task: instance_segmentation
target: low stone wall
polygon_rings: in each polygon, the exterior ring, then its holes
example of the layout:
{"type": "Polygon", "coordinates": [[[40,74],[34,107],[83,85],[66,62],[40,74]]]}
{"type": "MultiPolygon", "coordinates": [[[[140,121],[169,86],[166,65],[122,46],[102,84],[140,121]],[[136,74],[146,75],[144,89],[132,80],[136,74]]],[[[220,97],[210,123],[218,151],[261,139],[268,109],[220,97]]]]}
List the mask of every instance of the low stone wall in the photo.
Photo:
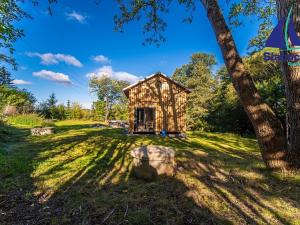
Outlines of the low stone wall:
{"type": "Polygon", "coordinates": [[[108,122],[108,125],[113,128],[128,128],[129,126],[127,121],[113,120],[112,120],[108,122]]]}
{"type": "Polygon", "coordinates": [[[41,127],[39,128],[32,128],[31,130],[31,134],[34,136],[39,136],[53,134],[54,132],[54,127],[41,127]]]}

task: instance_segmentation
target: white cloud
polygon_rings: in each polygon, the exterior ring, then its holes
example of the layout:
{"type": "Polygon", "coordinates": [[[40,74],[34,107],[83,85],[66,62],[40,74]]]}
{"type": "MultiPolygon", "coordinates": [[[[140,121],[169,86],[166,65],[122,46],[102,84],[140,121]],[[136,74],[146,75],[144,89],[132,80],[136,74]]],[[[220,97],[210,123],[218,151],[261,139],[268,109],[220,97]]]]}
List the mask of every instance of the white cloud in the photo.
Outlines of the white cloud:
{"type": "Polygon", "coordinates": [[[40,77],[40,78],[52,81],[63,84],[72,84],[71,79],[70,81],[69,76],[62,73],[59,73],[51,71],[45,70],[41,70],[41,71],[33,73],[33,76],[40,77]]]}
{"type": "Polygon", "coordinates": [[[132,83],[139,81],[139,77],[135,75],[126,72],[120,71],[114,71],[112,67],[110,66],[103,66],[95,71],[86,75],[89,78],[106,76],[117,80],[129,81],[127,82],[132,83]]]}
{"type": "Polygon", "coordinates": [[[94,56],[92,59],[96,62],[102,63],[105,64],[109,64],[110,63],[110,59],[103,55],[96,55],[98,56],[94,56]]]}
{"type": "Polygon", "coordinates": [[[85,109],[91,109],[92,107],[93,102],[89,101],[91,102],[81,102],[82,107],[85,109]]]}
{"type": "Polygon", "coordinates": [[[38,57],[41,59],[41,63],[45,65],[50,65],[57,64],[60,62],[64,62],[67,64],[72,65],[77,67],[81,67],[83,66],[81,62],[73,56],[71,55],[59,54],[47,53],[43,54],[35,52],[29,52],[25,54],[30,57],[38,57]]]}
{"type": "Polygon", "coordinates": [[[73,10],[71,13],[66,13],[67,18],[70,20],[74,20],[80,23],[84,23],[86,21],[87,17],[88,16],[85,16],[73,10]]]}
{"type": "Polygon", "coordinates": [[[28,85],[33,84],[31,82],[22,80],[20,79],[16,79],[12,81],[13,84],[18,85],[28,85]]]}

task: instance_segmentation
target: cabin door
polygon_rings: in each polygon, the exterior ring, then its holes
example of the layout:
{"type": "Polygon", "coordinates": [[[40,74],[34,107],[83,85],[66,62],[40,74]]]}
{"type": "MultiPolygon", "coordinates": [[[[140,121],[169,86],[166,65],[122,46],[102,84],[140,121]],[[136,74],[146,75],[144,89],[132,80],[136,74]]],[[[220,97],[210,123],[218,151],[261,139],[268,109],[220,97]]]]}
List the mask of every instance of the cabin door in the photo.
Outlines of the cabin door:
{"type": "Polygon", "coordinates": [[[155,130],[155,108],[137,108],[135,111],[135,132],[144,132],[149,133],[147,132],[153,133],[155,130]]]}

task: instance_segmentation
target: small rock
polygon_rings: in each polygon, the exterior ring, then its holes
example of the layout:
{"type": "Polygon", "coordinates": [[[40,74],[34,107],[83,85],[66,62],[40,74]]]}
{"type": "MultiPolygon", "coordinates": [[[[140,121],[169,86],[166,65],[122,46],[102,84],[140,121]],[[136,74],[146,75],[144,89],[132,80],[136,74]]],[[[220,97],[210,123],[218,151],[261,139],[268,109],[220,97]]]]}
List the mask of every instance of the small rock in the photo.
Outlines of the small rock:
{"type": "Polygon", "coordinates": [[[31,130],[31,134],[34,136],[39,136],[53,134],[54,132],[54,127],[40,127],[38,128],[32,128],[31,130]]]}

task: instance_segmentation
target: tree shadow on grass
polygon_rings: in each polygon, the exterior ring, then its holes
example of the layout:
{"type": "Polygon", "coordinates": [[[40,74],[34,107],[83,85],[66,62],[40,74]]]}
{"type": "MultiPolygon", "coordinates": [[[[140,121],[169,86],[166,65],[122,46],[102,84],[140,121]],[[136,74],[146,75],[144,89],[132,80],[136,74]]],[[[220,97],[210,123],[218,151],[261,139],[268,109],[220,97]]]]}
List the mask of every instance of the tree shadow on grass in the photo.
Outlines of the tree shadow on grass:
{"type": "Polygon", "coordinates": [[[134,224],[138,225],[143,224],[191,224],[195,225],[204,224],[231,224],[231,222],[216,216],[210,209],[196,205],[193,199],[188,194],[189,190],[184,183],[174,177],[167,177],[161,176],[154,182],[147,182],[133,178],[129,175],[130,173],[131,162],[124,156],[120,152],[120,158],[117,156],[111,163],[111,167],[104,169],[99,161],[82,176],[82,171],[79,171],[77,175],[70,180],[62,187],[47,201],[47,205],[56,208],[56,214],[49,217],[47,222],[52,223],[79,224],[134,224]],[[114,170],[112,165],[119,160],[120,163],[114,170]],[[63,222],[60,218],[64,218],[63,222]]]}
{"type": "Polygon", "coordinates": [[[0,218],[0,224],[156,224],[279,224],[289,224],[290,219],[279,213],[285,206],[272,205],[271,199],[277,198],[283,203],[288,203],[299,209],[299,196],[291,194],[286,195],[280,191],[284,187],[290,187],[290,192],[299,192],[299,185],[294,182],[281,180],[268,171],[255,167],[260,163],[260,159],[253,153],[245,151],[244,148],[253,148],[254,142],[245,140],[238,146],[239,140],[234,137],[227,140],[221,136],[197,134],[201,141],[193,137],[186,139],[165,139],[153,136],[125,136],[122,129],[95,129],[88,126],[69,126],[61,129],[57,134],[51,136],[38,138],[32,137],[25,141],[23,150],[30,154],[30,165],[23,175],[31,179],[25,185],[17,188],[17,192],[13,192],[14,198],[6,199],[4,210],[5,216],[0,218]],[[180,169],[175,177],[160,177],[156,182],[146,182],[130,177],[130,171],[132,166],[129,152],[135,145],[151,144],[172,146],[177,150],[177,162],[180,169]],[[254,178],[248,175],[255,173],[254,178]]]}
{"type": "MultiPolygon", "coordinates": [[[[223,134],[208,134],[200,132],[195,135],[190,135],[188,139],[152,139],[148,144],[172,146],[177,149],[177,160],[186,179],[190,181],[189,187],[197,186],[198,190],[210,190],[205,192],[212,202],[220,203],[224,209],[228,210],[230,215],[220,212],[220,215],[229,218],[237,224],[285,224],[300,223],[300,218],[294,218],[300,211],[300,195],[298,194],[300,190],[300,183],[293,179],[286,179],[282,176],[278,176],[265,168],[258,152],[255,148],[256,144],[255,140],[235,136],[223,138],[223,134]]],[[[195,195],[199,198],[206,198],[199,192],[195,195]]]]}
{"type": "MultiPolygon", "coordinates": [[[[289,214],[288,210],[296,210],[300,213],[300,196],[297,194],[300,190],[300,183],[285,179],[280,179],[263,167],[257,167],[261,162],[257,156],[246,153],[242,150],[230,155],[230,148],[225,148],[225,151],[217,151],[209,146],[197,144],[200,149],[208,155],[199,154],[195,151],[184,150],[180,152],[181,156],[181,160],[179,163],[192,178],[199,181],[203,185],[212,192],[216,199],[219,199],[219,202],[223,202],[224,206],[237,215],[236,220],[237,224],[292,224],[290,219],[298,219],[293,216],[288,217],[284,216],[289,214]],[[284,192],[288,189],[289,193],[284,192]]],[[[225,147],[213,142],[216,147],[225,147]]],[[[195,148],[195,142],[193,145],[195,148]]]]}
{"type": "MultiPolygon", "coordinates": [[[[66,135],[62,132],[48,137],[34,138],[26,145],[31,146],[32,156],[32,164],[24,176],[33,177],[24,187],[23,191],[15,191],[11,193],[14,197],[7,198],[4,209],[5,215],[0,221],[4,224],[137,224],[229,224],[231,223],[218,217],[209,209],[205,207],[200,207],[186,194],[190,191],[183,182],[174,177],[161,177],[155,182],[146,182],[130,177],[131,160],[128,154],[131,148],[135,146],[140,137],[129,137],[123,134],[121,130],[101,129],[103,130],[88,129],[81,127],[86,131],[75,137],[66,135]]],[[[73,129],[65,128],[65,134],[73,129]]],[[[75,128],[76,132],[80,132],[75,128]]]]}

